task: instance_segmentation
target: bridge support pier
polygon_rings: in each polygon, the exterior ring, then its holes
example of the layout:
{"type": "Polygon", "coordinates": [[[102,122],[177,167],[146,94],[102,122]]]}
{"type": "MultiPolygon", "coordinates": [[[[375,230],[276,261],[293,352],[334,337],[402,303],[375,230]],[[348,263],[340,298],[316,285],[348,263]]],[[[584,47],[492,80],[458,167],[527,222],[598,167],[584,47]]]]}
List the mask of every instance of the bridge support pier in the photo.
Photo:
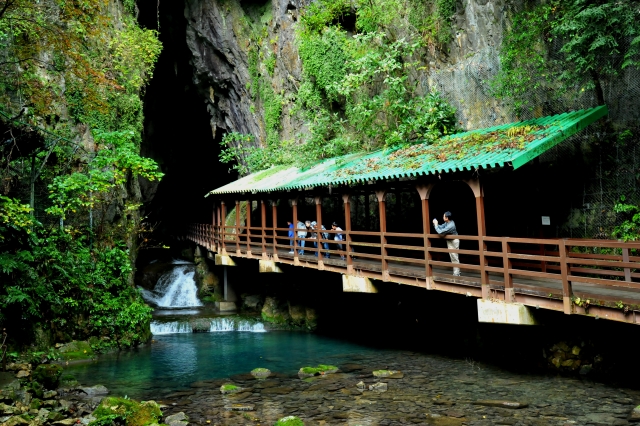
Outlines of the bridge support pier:
{"type": "Polygon", "coordinates": [[[281,269],[274,260],[266,260],[260,259],[259,262],[259,272],[262,273],[280,273],[284,272],[281,269]]]}
{"type": "Polygon", "coordinates": [[[343,292],[375,293],[379,292],[378,291],[369,278],[361,276],[350,275],[342,275],[343,287],[343,292]]]}
{"type": "Polygon", "coordinates": [[[508,303],[501,301],[482,299],[477,299],[478,318],[478,322],[508,324],[517,325],[535,325],[536,321],[532,315],[529,307],[519,303],[508,303]]]}

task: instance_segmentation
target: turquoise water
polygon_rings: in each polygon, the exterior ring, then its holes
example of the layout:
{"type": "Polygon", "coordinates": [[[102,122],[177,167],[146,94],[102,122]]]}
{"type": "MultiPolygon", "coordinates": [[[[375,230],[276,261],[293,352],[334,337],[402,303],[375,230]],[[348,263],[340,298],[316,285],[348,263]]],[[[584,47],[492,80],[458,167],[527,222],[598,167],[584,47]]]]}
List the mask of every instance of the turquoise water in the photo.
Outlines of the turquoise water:
{"type": "Polygon", "coordinates": [[[324,364],[339,364],[353,361],[367,354],[381,353],[385,351],[317,335],[297,332],[277,332],[257,333],[232,331],[213,333],[189,333],[155,336],[153,342],[135,350],[103,355],[98,362],[68,366],[65,373],[74,375],[82,385],[102,384],[115,394],[138,398],[158,397],[170,392],[186,388],[192,383],[197,381],[224,378],[237,374],[247,373],[257,367],[263,367],[279,373],[295,375],[301,366],[324,364]]]}

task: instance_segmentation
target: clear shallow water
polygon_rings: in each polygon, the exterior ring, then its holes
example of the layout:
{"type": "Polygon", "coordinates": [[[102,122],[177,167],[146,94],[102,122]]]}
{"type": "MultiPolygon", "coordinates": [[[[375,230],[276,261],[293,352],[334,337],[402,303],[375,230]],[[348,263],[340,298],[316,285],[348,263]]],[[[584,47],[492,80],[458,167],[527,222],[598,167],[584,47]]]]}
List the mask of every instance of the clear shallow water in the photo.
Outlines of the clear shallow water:
{"type": "Polygon", "coordinates": [[[257,367],[267,368],[274,372],[293,375],[303,366],[322,364],[340,364],[368,354],[380,353],[380,350],[318,335],[296,332],[273,332],[263,333],[241,332],[220,332],[216,333],[191,333],[154,336],[154,342],[136,350],[104,355],[98,362],[68,366],[64,371],[75,376],[82,385],[104,384],[113,394],[126,395],[132,398],[157,398],[169,392],[189,387],[192,382],[223,378],[233,375],[247,373],[257,367]]]}

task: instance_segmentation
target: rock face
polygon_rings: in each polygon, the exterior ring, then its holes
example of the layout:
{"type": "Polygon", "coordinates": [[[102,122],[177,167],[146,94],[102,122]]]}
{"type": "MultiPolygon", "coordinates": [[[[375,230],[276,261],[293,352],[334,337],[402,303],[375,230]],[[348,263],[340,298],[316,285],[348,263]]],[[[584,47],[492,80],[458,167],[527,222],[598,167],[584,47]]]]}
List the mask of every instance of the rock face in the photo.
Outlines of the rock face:
{"type": "MultiPolygon", "coordinates": [[[[297,140],[296,134],[307,130],[305,124],[294,114],[289,114],[294,104],[287,100],[295,98],[302,79],[303,69],[296,44],[295,33],[300,14],[309,2],[305,0],[277,0],[246,3],[235,0],[216,2],[201,0],[186,0],[184,13],[187,21],[186,40],[192,55],[193,81],[204,99],[211,117],[210,125],[213,133],[234,131],[256,136],[256,143],[264,144],[266,140],[264,105],[252,95],[252,63],[250,50],[267,46],[275,58],[275,65],[272,70],[258,69],[276,94],[281,94],[284,100],[279,140],[297,140]]],[[[465,64],[473,60],[472,56],[480,52],[490,52],[495,62],[509,11],[504,0],[469,0],[458,4],[454,22],[456,36],[450,44],[441,50],[431,50],[425,61],[433,71],[459,65],[459,67],[449,69],[451,75],[460,74],[461,79],[465,77],[465,64]]],[[[428,78],[430,85],[442,86],[443,80],[434,74],[428,78]]],[[[470,122],[474,122],[473,113],[469,110],[464,115],[470,122]]],[[[446,85],[455,86],[455,81],[449,81],[446,85]]]]}

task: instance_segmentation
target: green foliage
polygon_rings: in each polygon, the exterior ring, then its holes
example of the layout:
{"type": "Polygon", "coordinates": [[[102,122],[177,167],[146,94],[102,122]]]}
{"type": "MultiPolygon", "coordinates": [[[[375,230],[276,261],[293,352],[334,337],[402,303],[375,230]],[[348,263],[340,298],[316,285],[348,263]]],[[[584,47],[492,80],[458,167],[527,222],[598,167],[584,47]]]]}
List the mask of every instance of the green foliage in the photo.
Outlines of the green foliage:
{"type": "Polygon", "coordinates": [[[619,202],[614,205],[614,212],[623,216],[624,220],[621,224],[615,227],[613,231],[613,237],[621,239],[624,241],[635,241],[640,240],[640,206],[627,203],[626,197],[622,196],[619,202]]]}
{"type": "Polygon", "coordinates": [[[97,201],[124,183],[130,177],[142,177],[151,181],[158,180],[163,176],[154,160],[139,156],[139,149],[133,141],[135,133],[131,131],[106,133],[96,131],[94,135],[97,145],[97,149],[93,158],[84,169],[70,174],[55,177],[49,187],[53,204],[46,212],[64,218],[69,210],[73,212],[81,208],[94,208],[97,201]]]}
{"type": "Polygon", "coordinates": [[[451,18],[455,11],[455,2],[451,0],[430,0],[423,4],[413,0],[346,1],[342,0],[319,0],[302,9],[296,39],[303,66],[303,76],[293,107],[287,113],[305,122],[309,130],[296,136],[296,140],[279,140],[283,105],[290,101],[274,91],[267,79],[275,68],[275,58],[265,41],[268,34],[262,26],[262,32],[247,19],[243,25],[249,30],[248,67],[250,79],[248,86],[251,95],[263,105],[266,140],[238,144],[234,138],[245,139],[249,136],[235,134],[223,142],[222,162],[230,163],[243,174],[279,165],[309,166],[320,160],[363,150],[410,145],[418,141],[440,137],[456,130],[455,111],[439,95],[420,84],[422,67],[418,64],[426,45],[445,44],[451,40],[451,18]],[[394,28],[406,28],[404,36],[400,38],[394,28]],[[354,22],[354,26],[347,28],[345,22],[354,22]],[[407,25],[409,19],[414,25],[407,25]]]}
{"type": "Polygon", "coordinates": [[[21,231],[23,230],[28,233],[30,232],[30,228],[34,225],[34,220],[31,213],[31,209],[29,205],[20,203],[18,200],[0,195],[0,243],[4,240],[10,228],[14,231],[21,231]]]}
{"type": "Polygon", "coordinates": [[[0,291],[0,320],[12,335],[29,334],[37,322],[47,322],[62,341],[73,335],[78,338],[94,335],[103,337],[115,344],[126,347],[144,341],[147,336],[151,309],[145,305],[138,291],[128,284],[133,270],[125,245],[114,242],[109,246],[101,246],[90,250],[86,237],[69,227],[64,230],[47,230],[38,225],[32,234],[21,238],[17,236],[0,243],[0,276],[4,284],[0,291]]]}
{"type": "Polygon", "coordinates": [[[502,98],[512,99],[515,103],[516,114],[536,103],[533,93],[543,87],[556,96],[560,96],[569,91],[594,90],[600,104],[604,102],[602,81],[616,77],[625,68],[631,66],[637,67],[640,63],[640,20],[636,19],[640,2],[633,0],[600,0],[596,1],[580,0],[561,1],[555,0],[521,12],[515,16],[510,31],[506,32],[501,51],[501,70],[493,84],[497,95],[502,98]]]}

